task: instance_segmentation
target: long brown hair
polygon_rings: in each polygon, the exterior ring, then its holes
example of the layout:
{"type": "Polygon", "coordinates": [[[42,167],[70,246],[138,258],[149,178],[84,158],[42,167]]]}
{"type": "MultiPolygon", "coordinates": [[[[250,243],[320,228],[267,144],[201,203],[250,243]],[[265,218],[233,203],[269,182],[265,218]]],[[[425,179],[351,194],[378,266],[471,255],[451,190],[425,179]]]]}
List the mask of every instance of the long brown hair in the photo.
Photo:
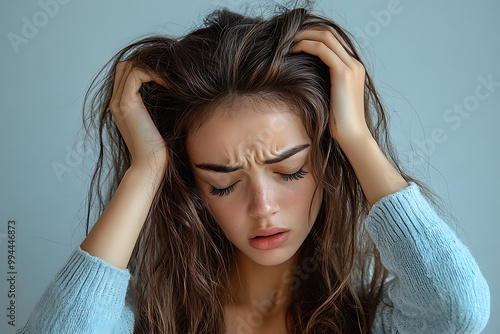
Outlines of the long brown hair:
{"type": "MultiPolygon", "coordinates": [[[[296,33],[314,26],[331,26],[345,43],[351,56],[362,62],[347,32],[330,19],[315,14],[306,6],[294,8],[281,7],[271,18],[249,17],[224,9],[217,10],[208,15],[201,26],[181,38],[151,36],[135,42],[119,51],[97,75],[86,94],[84,106],[91,102],[84,114],[84,125],[87,135],[95,139],[99,154],[88,197],[87,233],[92,209],[100,215],[111,199],[131,161],[126,145],[115,124],[109,108],[117,62],[127,60],[155,71],[169,83],[168,89],[152,82],[143,85],[140,92],[152,118],[167,144],[169,160],[164,179],[156,195],[127,267],[132,274],[133,302],[136,313],[135,333],[225,333],[224,316],[221,300],[228,296],[228,274],[234,254],[233,245],[227,240],[207,208],[195,184],[185,148],[187,136],[209,118],[217,107],[243,96],[259,101],[286,103],[297,111],[312,142],[311,155],[314,176],[324,190],[322,204],[314,226],[299,250],[294,282],[293,299],[287,311],[287,328],[289,333],[369,333],[388,273],[363,225],[370,208],[351,165],[328,129],[330,79],[328,67],[317,57],[305,53],[289,54],[296,33]]],[[[417,183],[434,205],[436,195],[422,183],[406,174],[399,165],[388,135],[386,113],[368,72],[365,81],[365,116],[370,131],[384,153],[405,179],[417,183]]]]}

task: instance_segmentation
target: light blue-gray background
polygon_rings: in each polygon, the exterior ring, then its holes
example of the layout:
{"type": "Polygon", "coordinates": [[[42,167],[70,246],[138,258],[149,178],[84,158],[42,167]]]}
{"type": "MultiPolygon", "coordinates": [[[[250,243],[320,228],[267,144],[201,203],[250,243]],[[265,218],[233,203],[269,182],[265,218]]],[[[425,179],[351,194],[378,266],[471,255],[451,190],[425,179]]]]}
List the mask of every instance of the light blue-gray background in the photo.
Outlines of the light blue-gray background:
{"type": "MultiPolygon", "coordinates": [[[[197,0],[169,1],[61,1],[59,8],[43,6],[55,0],[25,0],[13,2],[2,1],[0,9],[1,62],[0,99],[1,110],[0,133],[1,172],[0,177],[0,272],[0,333],[14,333],[13,328],[7,325],[7,220],[16,220],[16,326],[24,325],[31,310],[45,288],[73,250],[84,238],[84,201],[89,185],[88,178],[94,159],[93,152],[81,152],[79,134],[83,95],[95,74],[115,52],[135,38],[148,33],[184,34],[217,5],[241,10],[244,2],[236,0],[208,1],[197,0]],[[22,36],[22,26],[35,21],[39,24],[38,31],[23,31],[30,37],[16,48],[9,40],[9,32],[22,36]]],[[[499,171],[500,117],[500,73],[499,60],[500,4],[494,0],[473,1],[389,0],[365,1],[329,0],[319,2],[318,9],[359,37],[362,55],[390,112],[398,112],[392,116],[392,134],[401,155],[408,158],[409,167],[417,177],[431,185],[445,200],[450,210],[458,220],[458,228],[452,223],[460,239],[470,248],[490,286],[492,298],[492,316],[500,313],[499,225],[500,191],[499,171]],[[460,104],[471,110],[459,117],[452,109],[460,104]],[[481,82],[489,78],[496,84],[488,88],[481,82]],[[423,156],[424,162],[410,150],[423,156]]],[[[500,318],[492,317],[484,333],[500,333],[500,318]]],[[[260,0],[263,5],[273,2],[260,0]]]]}

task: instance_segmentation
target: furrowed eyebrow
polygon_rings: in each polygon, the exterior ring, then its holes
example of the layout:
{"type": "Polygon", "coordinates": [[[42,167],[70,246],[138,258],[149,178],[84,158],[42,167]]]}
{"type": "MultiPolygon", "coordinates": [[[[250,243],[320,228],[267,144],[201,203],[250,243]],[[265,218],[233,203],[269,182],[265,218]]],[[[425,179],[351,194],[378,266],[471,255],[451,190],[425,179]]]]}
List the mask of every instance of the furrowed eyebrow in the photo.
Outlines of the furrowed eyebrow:
{"type": "MultiPolygon", "coordinates": [[[[265,164],[273,164],[278,163],[296,154],[309,147],[311,144],[304,144],[289,149],[284,152],[276,158],[269,159],[264,161],[265,164]]],[[[196,164],[195,166],[200,169],[206,170],[214,172],[224,173],[228,173],[233,172],[237,170],[242,169],[242,166],[228,167],[228,166],[212,164],[196,164]]]]}

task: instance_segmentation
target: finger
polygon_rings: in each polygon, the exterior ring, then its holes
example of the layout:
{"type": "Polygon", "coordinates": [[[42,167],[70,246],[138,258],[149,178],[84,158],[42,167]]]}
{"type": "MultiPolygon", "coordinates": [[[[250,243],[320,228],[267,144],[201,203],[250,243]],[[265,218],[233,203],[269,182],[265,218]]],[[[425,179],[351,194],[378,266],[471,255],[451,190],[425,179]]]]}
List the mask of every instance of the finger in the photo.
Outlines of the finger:
{"type": "Polygon", "coordinates": [[[134,152],[134,146],[131,134],[126,118],[125,110],[122,110],[121,106],[121,102],[123,95],[123,91],[127,77],[129,76],[131,65],[129,61],[124,61],[117,64],[115,72],[115,79],[113,92],[111,101],[110,106],[115,123],[127,146],[127,147],[131,153],[134,152]]]}
{"type": "Polygon", "coordinates": [[[310,43],[300,43],[304,41],[310,41],[324,44],[329,50],[333,51],[338,58],[347,66],[352,69],[354,69],[356,60],[348,54],[344,45],[335,34],[332,28],[326,26],[299,32],[296,36],[296,40],[299,41],[290,51],[295,52],[299,50],[310,53],[303,48],[309,49],[313,52],[317,53],[318,52],[316,48],[323,49],[321,46],[310,43]],[[302,44],[301,47],[297,45],[302,44]]]}
{"type": "Polygon", "coordinates": [[[122,62],[118,63],[115,69],[115,78],[113,91],[112,96],[110,103],[110,107],[115,121],[121,121],[125,116],[121,107],[121,102],[123,94],[123,89],[130,70],[131,64],[127,60],[122,62]]]}
{"type": "Polygon", "coordinates": [[[122,61],[117,64],[116,68],[116,72],[114,85],[113,92],[113,96],[116,97],[115,101],[120,101],[122,96],[125,85],[126,80],[132,69],[138,69],[139,71],[143,71],[147,73],[152,79],[148,81],[154,81],[160,85],[167,87],[168,85],[166,81],[159,75],[155,72],[149,69],[145,68],[134,67],[131,61],[122,61]]]}
{"type": "MultiPolygon", "coordinates": [[[[349,54],[347,50],[349,50],[341,40],[334,32],[332,28],[328,27],[317,27],[316,29],[308,30],[298,33],[296,37],[299,42],[289,50],[292,52],[296,52],[299,50],[310,53],[316,53],[314,50],[308,51],[296,45],[304,41],[313,41],[324,44],[329,49],[349,68],[354,71],[360,67],[361,63],[349,54]]],[[[301,43],[310,45],[307,47],[316,47],[310,43],[301,43]]]]}
{"type": "Polygon", "coordinates": [[[116,67],[120,73],[120,81],[117,85],[114,103],[116,111],[114,114],[115,118],[115,122],[131,153],[135,151],[134,139],[137,136],[145,136],[139,134],[144,133],[140,127],[150,128],[155,126],[145,107],[139,90],[143,83],[153,81],[165,87],[167,83],[156,73],[149,69],[136,66],[129,62],[124,62],[120,68],[116,67]]]}
{"type": "Polygon", "coordinates": [[[144,69],[145,72],[149,75],[151,79],[150,81],[153,81],[162,86],[166,88],[168,88],[168,83],[164,80],[165,79],[155,72],[149,69],[144,69]]]}
{"type": "Polygon", "coordinates": [[[126,79],[124,80],[122,97],[121,102],[122,100],[123,105],[133,107],[140,107],[146,109],[142,100],[141,93],[140,95],[139,90],[144,82],[149,82],[154,81],[156,82],[161,80],[157,75],[153,74],[149,74],[146,70],[135,67],[130,70],[126,79]]]}
{"type": "Polygon", "coordinates": [[[324,42],[334,52],[345,61],[345,60],[349,61],[352,57],[349,53],[350,49],[346,46],[345,42],[341,39],[332,27],[326,26],[315,26],[313,28],[299,32],[295,37],[295,40],[298,41],[305,39],[320,41],[324,42]]]}
{"type": "Polygon", "coordinates": [[[135,68],[130,70],[129,74],[125,82],[123,90],[122,104],[126,107],[128,115],[127,116],[127,123],[134,124],[129,129],[133,131],[139,126],[146,126],[150,128],[155,126],[151,118],[139,92],[139,90],[143,83],[153,81],[155,79],[143,69],[135,68]]]}
{"type": "Polygon", "coordinates": [[[327,31],[331,32],[336,39],[342,46],[345,51],[350,55],[350,53],[352,50],[348,47],[346,43],[339,35],[336,30],[329,26],[317,26],[315,27],[314,27],[310,30],[316,30],[327,31]]]}
{"type": "Polygon", "coordinates": [[[113,87],[113,92],[112,97],[116,97],[122,92],[119,92],[120,83],[121,83],[127,68],[127,63],[125,60],[124,62],[120,62],[116,65],[115,70],[114,82],[113,87]]]}
{"type": "Polygon", "coordinates": [[[321,42],[310,40],[302,40],[294,46],[291,50],[291,52],[304,52],[319,57],[323,63],[327,65],[333,73],[339,74],[346,70],[346,64],[330,49],[323,43],[321,42]]]}
{"type": "MultiPolygon", "coordinates": [[[[115,75],[113,87],[112,99],[115,103],[119,101],[120,101],[123,90],[123,88],[124,82],[128,74],[128,70],[131,64],[127,61],[123,61],[118,63],[115,69],[115,75]]],[[[117,110],[119,107],[119,105],[117,105],[117,110]]]]}

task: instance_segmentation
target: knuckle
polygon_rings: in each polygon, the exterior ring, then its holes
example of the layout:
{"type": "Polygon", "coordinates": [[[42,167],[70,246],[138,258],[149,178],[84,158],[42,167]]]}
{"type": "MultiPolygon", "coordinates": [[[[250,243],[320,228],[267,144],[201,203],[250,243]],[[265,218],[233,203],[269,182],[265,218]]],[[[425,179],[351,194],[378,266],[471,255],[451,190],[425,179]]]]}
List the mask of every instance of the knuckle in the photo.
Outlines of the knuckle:
{"type": "Polygon", "coordinates": [[[327,30],[321,30],[319,33],[321,37],[327,39],[334,36],[331,35],[333,34],[329,29],[327,30]]]}
{"type": "Polygon", "coordinates": [[[356,60],[355,61],[355,68],[358,73],[362,74],[366,72],[366,70],[363,64],[360,62],[356,60]]]}
{"type": "Polygon", "coordinates": [[[117,100],[111,100],[109,107],[112,114],[116,114],[119,110],[119,104],[115,101],[117,100]]]}
{"type": "Polygon", "coordinates": [[[131,69],[129,75],[132,76],[138,76],[143,73],[143,70],[136,67],[135,67],[131,69]]]}
{"type": "Polygon", "coordinates": [[[124,96],[120,99],[119,104],[119,108],[122,112],[123,113],[128,112],[138,107],[137,102],[138,101],[135,101],[133,97],[129,96],[124,96]]]}
{"type": "Polygon", "coordinates": [[[121,70],[122,69],[126,68],[128,66],[129,62],[127,61],[120,61],[122,62],[118,62],[116,66],[116,68],[121,70]]]}
{"type": "Polygon", "coordinates": [[[123,110],[127,110],[129,109],[131,105],[129,101],[126,99],[121,99],[119,103],[119,109],[123,111],[123,110]]]}
{"type": "Polygon", "coordinates": [[[328,47],[325,44],[320,42],[321,43],[314,43],[312,44],[312,48],[316,54],[320,52],[325,48],[328,47]]]}
{"type": "Polygon", "coordinates": [[[124,118],[124,114],[123,110],[119,108],[116,104],[117,103],[112,103],[114,104],[110,104],[110,110],[111,114],[115,120],[116,121],[118,121],[124,118]]]}

